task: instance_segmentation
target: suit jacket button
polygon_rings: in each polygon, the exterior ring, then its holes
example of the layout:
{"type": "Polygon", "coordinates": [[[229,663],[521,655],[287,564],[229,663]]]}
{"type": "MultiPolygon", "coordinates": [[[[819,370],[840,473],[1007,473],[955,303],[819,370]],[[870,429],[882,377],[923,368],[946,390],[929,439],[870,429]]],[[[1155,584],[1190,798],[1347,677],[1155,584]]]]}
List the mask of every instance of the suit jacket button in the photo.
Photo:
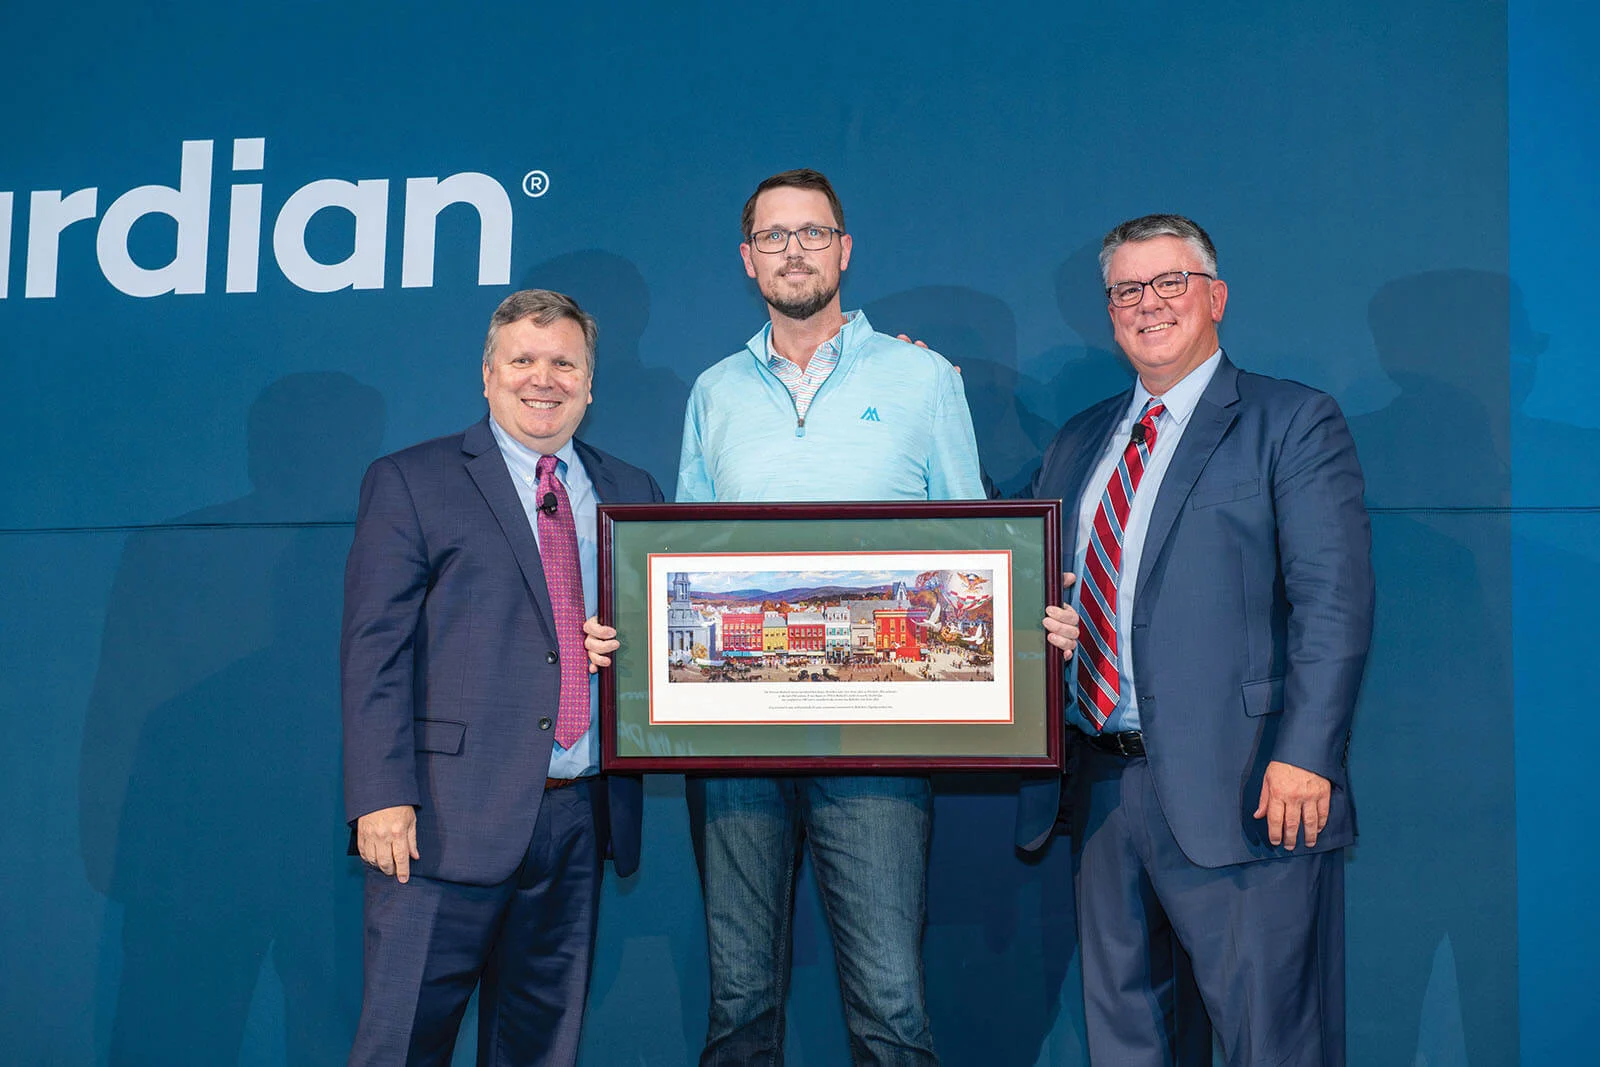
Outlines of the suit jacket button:
{"type": "Polygon", "coordinates": [[[538,722],[539,729],[544,730],[550,730],[552,727],[552,720],[548,717],[541,717],[538,722]]]}
{"type": "Polygon", "coordinates": [[[547,651],[546,657],[547,663],[553,664],[557,663],[559,659],[558,652],[554,649],[547,651]]]}

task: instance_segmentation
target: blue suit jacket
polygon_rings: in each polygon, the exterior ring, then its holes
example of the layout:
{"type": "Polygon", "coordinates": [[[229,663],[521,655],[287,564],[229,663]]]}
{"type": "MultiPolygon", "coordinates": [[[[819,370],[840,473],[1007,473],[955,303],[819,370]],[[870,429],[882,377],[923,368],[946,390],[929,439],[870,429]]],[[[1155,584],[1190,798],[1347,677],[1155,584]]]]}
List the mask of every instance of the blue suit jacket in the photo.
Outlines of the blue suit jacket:
{"type": "MultiPolygon", "coordinates": [[[[418,859],[411,870],[426,877],[486,886],[509,878],[523,858],[541,803],[552,750],[560,677],[553,613],[532,529],[486,418],[463,433],[426,442],[376,460],[366,473],[346,576],[341,649],[346,817],[351,823],[368,812],[404,804],[417,806],[418,859]]],[[[610,777],[608,791],[609,824],[597,828],[623,876],[638,868],[642,790],[638,778],[610,777]]],[[[648,473],[579,442],[574,443],[601,502],[660,502],[664,495],[648,473]]]]}
{"type": "MultiPolygon", "coordinates": [[[[1315,772],[1332,782],[1331,816],[1313,852],[1341,848],[1354,841],[1355,821],[1346,768],[1350,725],[1370,639],[1373,605],[1369,526],[1355,446],[1335,400],[1304,385],[1237,370],[1225,355],[1197,405],[1158,491],[1140,564],[1132,620],[1133,668],[1149,765],[1164,814],[1187,857],[1199,866],[1214,867],[1285,854],[1267,840],[1265,821],[1253,818],[1266,765],[1276,759],[1315,772]]],[[[1131,399],[1131,391],[1082,411],[1062,428],[1046,452],[1030,496],[1064,500],[1063,570],[1071,570],[1076,557],[1077,505],[1094,466],[1131,399]]],[[[1025,780],[1018,800],[1017,844],[1026,850],[1043,846],[1055,821],[1062,778],[1025,780]]]]}

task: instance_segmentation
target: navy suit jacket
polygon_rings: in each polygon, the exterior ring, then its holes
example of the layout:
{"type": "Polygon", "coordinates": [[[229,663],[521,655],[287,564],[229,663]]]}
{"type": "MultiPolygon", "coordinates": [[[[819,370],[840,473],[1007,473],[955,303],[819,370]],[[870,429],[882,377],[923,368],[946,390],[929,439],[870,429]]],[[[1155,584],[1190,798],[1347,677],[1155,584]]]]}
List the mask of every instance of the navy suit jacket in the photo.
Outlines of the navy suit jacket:
{"type": "MultiPolygon", "coordinates": [[[[486,418],[461,434],[432,440],[379,459],[366,471],[347,569],[341,649],[346,817],[352,824],[365,813],[400,804],[417,807],[417,875],[483,886],[509,878],[523,859],[539,810],[552,751],[560,679],[554,619],[534,534],[486,418]]],[[[638,778],[607,778],[608,824],[596,828],[622,876],[638,868],[642,788],[638,778]]],[[[601,502],[660,502],[664,497],[650,474],[575,440],[575,446],[601,502]]]]}
{"type": "MultiPolygon", "coordinates": [[[[1333,784],[1329,819],[1313,851],[1338,849],[1353,842],[1356,826],[1346,767],[1351,721],[1370,640],[1374,593],[1362,476],[1346,421],[1332,397],[1300,384],[1240,371],[1224,355],[1190,419],[1157,494],[1141,559],[1132,617],[1132,652],[1141,726],[1156,792],[1177,841],[1190,861],[1209,868],[1285,854],[1268,841],[1265,820],[1253,819],[1267,762],[1278,760],[1315,772],[1333,784]]],[[[1080,495],[1131,398],[1131,391],[1092,406],[1066,423],[1048,448],[1029,495],[1064,500],[1063,570],[1074,569],[1080,495]]],[[[1043,846],[1056,817],[1062,778],[1026,779],[1018,797],[1017,844],[1027,850],[1043,846]]]]}

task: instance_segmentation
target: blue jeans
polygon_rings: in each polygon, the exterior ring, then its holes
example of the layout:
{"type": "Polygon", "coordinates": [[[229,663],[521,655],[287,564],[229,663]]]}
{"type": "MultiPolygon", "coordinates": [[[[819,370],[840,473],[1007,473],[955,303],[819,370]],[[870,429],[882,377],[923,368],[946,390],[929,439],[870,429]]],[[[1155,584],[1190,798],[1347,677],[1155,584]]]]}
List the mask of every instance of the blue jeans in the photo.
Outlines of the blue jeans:
{"type": "Polygon", "coordinates": [[[921,943],[926,917],[926,871],[931,828],[931,787],[924,777],[689,778],[691,833],[704,889],[710,960],[711,1003],[702,1065],[782,1064],[786,997],[790,975],[793,896],[802,838],[809,843],[816,879],[833,939],[844,1010],[854,1064],[936,1065],[925,1001],[921,943]]]}

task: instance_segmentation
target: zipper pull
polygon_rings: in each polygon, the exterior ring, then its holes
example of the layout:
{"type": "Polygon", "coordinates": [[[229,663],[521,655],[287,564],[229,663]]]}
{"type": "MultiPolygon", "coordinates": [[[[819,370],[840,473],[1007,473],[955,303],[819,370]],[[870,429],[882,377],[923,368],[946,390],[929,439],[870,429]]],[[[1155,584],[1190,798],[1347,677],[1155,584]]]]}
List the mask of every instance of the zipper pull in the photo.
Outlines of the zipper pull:
{"type": "Polygon", "coordinates": [[[797,416],[797,421],[795,435],[798,438],[803,438],[805,435],[805,416],[797,416]]]}

